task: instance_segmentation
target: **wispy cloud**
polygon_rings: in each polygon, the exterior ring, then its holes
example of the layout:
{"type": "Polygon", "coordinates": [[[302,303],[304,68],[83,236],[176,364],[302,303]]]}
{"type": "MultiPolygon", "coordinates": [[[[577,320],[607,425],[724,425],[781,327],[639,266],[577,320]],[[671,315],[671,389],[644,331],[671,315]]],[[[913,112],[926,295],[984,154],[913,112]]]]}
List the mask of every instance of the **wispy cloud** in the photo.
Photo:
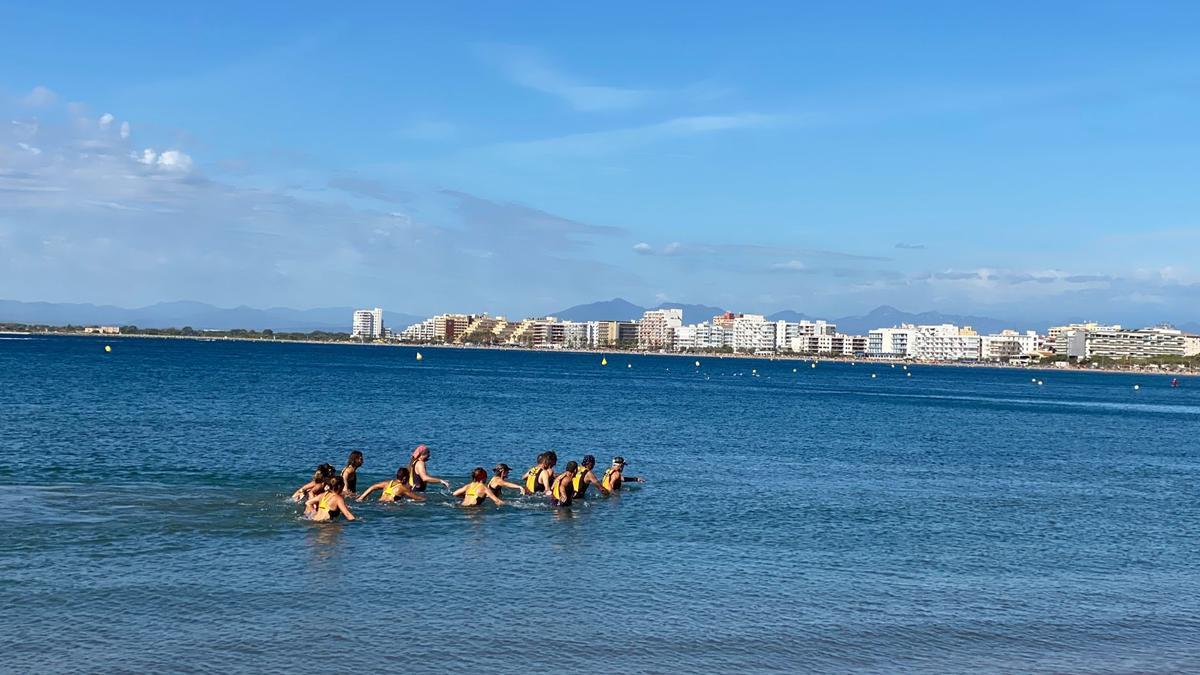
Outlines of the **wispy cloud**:
{"type": "Polygon", "coordinates": [[[31,91],[20,99],[20,103],[26,107],[37,108],[42,108],[52,105],[57,102],[58,98],[57,94],[47,87],[40,85],[34,87],[31,91]]]}
{"type": "Polygon", "coordinates": [[[506,45],[488,45],[480,48],[481,54],[507,78],[515,84],[561,99],[576,110],[589,112],[622,111],[640,107],[655,99],[659,94],[653,90],[627,87],[607,86],[588,83],[553,66],[541,52],[532,48],[506,45]]]}
{"type": "Polygon", "coordinates": [[[507,157],[597,157],[619,153],[663,142],[727,132],[777,126],[793,120],[785,116],[746,112],[732,114],[679,117],[648,125],[574,134],[534,140],[505,143],[490,147],[494,151],[507,157]]]}
{"type": "Polygon", "coordinates": [[[827,258],[866,261],[890,261],[887,257],[821,249],[814,249],[798,247],[750,244],[734,244],[688,243],[675,241],[656,248],[645,242],[637,243],[632,250],[640,255],[659,256],[715,256],[719,257],[740,256],[767,257],[789,257],[793,259],[782,261],[788,265],[794,265],[799,262],[799,258],[827,258]]]}
{"type": "Polygon", "coordinates": [[[926,244],[916,243],[912,243],[900,242],[895,245],[895,249],[910,250],[922,250],[926,248],[926,244]]]}

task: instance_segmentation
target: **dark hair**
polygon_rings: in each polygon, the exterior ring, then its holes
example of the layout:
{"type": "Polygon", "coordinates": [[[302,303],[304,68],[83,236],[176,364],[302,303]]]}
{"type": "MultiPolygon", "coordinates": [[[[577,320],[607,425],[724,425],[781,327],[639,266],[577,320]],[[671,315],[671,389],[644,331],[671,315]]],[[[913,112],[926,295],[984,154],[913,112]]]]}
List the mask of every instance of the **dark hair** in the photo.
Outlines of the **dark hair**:
{"type": "Polygon", "coordinates": [[[548,461],[550,466],[554,466],[557,462],[557,454],[553,451],[547,451],[545,454],[545,460],[548,461]]]}
{"type": "Polygon", "coordinates": [[[596,461],[594,456],[590,454],[584,456],[581,463],[583,467],[591,468],[595,466],[596,461]]]}
{"type": "Polygon", "coordinates": [[[477,467],[471,472],[471,477],[472,481],[482,482],[487,479],[487,474],[486,470],[482,467],[477,467]]]}
{"type": "Polygon", "coordinates": [[[547,453],[543,452],[537,455],[536,464],[541,465],[545,461],[547,453]]]}
{"type": "Polygon", "coordinates": [[[336,471],[333,466],[327,463],[323,463],[318,466],[314,474],[313,479],[314,482],[323,482],[323,480],[334,475],[336,471]]]}
{"type": "Polygon", "coordinates": [[[566,473],[573,473],[578,469],[578,465],[575,461],[571,461],[566,464],[564,471],[566,473]]]}
{"type": "Polygon", "coordinates": [[[501,463],[494,466],[493,472],[495,475],[499,475],[502,473],[510,472],[511,468],[507,464],[501,463]]]}
{"type": "Polygon", "coordinates": [[[358,450],[355,450],[350,452],[347,462],[347,466],[362,466],[364,457],[362,452],[358,450]]]}
{"type": "Polygon", "coordinates": [[[407,481],[409,475],[409,471],[408,467],[401,467],[397,469],[395,475],[395,479],[401,481],[407,481]]]}
{"type": "Polygon", "coordinates": [[[341,493],[345,486],[344,479],[340,476],[334,476],[327,479],[326,483],[327,489],[335,493],[341,493]]]}

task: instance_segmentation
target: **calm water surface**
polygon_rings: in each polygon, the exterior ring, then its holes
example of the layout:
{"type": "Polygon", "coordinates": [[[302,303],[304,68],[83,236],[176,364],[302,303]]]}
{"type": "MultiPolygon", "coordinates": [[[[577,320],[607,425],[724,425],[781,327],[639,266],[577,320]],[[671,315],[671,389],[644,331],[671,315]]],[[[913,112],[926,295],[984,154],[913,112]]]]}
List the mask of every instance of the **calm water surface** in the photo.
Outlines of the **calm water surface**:
{"type": "Polygon", "coordinates": [[[427,349],[418,363],[412,349],[127,339],[104,342],[88,338],[0,339],[0,624],[0,670],[7,672],[277,671],[287,669],[526,672],[554,671],[1163,672],[1200,670],[1200,379],[1171,390],[1167,377],[1050,372],[1039,388],[1020,370],[879,366],[729,359],[610,356],[607,368],[593,355],[427,349]],[[616,499],[593,498],[565,513],[530,498],[472,511],[457,509],[438,491],[423,505],[357,505],[361,522],[318,525],[303,520],[285,498],[325,460],[341,467],[350,448],[366,452],[360,485],[388,478],[418,442],[431,445],[431,471],[461,485],[471,467],[505,461],[521,472],[547,447],[566,459],[623,454],[647,483],[616,499]]]}

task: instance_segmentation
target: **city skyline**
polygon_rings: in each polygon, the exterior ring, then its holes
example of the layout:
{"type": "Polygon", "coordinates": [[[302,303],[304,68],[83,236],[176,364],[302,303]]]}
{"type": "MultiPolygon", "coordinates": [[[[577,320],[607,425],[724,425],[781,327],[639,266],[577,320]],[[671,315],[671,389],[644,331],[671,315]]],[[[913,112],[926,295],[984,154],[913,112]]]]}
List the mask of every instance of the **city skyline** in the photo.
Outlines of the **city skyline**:
{"type": "Polygon", "coordinates": [[[547,5],[497,9],[449,5],[417,11],[368,4],[340,10],[337,22],[309,6],[283,16],[262,7],[78,7],[66,23],[51,6],[2,9],[9,48],[23,56],[0,64],[0,285],[11,300],[139,305],[178,300],[263,307],[381,306],[420,316],[447,306],[525,316],[617,296],[649,308],[665,301],[717,305],[768,314],[786,309],[831,317],[866,313],[877,306],[997,317],[1031,325],[1086,318],[1132,325],[1197,322],[1199,228],[1195,226],[1199,104],[1190,90],[1200,9],[1164,2],[1150,12],[1133,5],[1019,8],[937,6],[942,25],[928,25],[897,9],[693,6],[686,20],[673,7],[639,7],[639,24],[615,19],[624,12],[547,5]],[[198,28],[181,35],[169,29],[183,19],[198,28]]]}

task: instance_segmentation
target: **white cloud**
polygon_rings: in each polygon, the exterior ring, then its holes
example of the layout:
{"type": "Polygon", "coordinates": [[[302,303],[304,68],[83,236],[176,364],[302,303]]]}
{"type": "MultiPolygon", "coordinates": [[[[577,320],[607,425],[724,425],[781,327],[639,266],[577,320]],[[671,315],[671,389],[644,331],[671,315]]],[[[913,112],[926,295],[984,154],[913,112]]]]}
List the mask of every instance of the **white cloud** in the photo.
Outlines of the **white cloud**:
{"type": "Polygon", "coordinates": [[[105,113],[100,117],[98,121],[101,128],[107,128],[115,119],[113,115],[109,113],[105,113]]]}
{"type": "Polygon", "coordinates": [[[30,93],[21,98],[20,103],[25,106],[38,108],[50,106],[56,102],[58,97],[53,91],[44,86],[38,85],[33,88],[30,93]]]}
{"type": "Polygon", "coordinates": [[[628,110],[642,106],[655,99],[658,94],[653,90],[596,85],[584,82],[550,65],[543,55],[535,49],[512,46],[492,46],[483,49],[484,56],[494,63],[509,80],[518,85],[559,98],[577,110],[591,112],[628,110]]]}
{"type": "Polygon", "coordinates": [[[177,150],[165,150],[159,153],[152,148],[145,148],[141,154],[134,153],[130,156],[142,164],[172,171],[187,172],[193,168],[193,159],[184,152],[177,150]]]}
{"type": "Polygon", "coordinates": [[[653,253],[653,247],[649,243],[643,242],[639,242],[632,247],[633,251],[639,254],[645,255],[649,255],[653,253]]]}
{"type": "Polygon", "coordinates": [[[119,133],[122,140],[126,140],[130,137],[131,131],[130,124],[126,121],[121,124],[119,133]]]}
{"type": "Polygon", "coordinates": [[[784,271],[799,271],[806,270],[807,266],[802,261],[796,260],[790,260],[785,262],[777,263],[771,265],[772,269],[784,271]]]}

